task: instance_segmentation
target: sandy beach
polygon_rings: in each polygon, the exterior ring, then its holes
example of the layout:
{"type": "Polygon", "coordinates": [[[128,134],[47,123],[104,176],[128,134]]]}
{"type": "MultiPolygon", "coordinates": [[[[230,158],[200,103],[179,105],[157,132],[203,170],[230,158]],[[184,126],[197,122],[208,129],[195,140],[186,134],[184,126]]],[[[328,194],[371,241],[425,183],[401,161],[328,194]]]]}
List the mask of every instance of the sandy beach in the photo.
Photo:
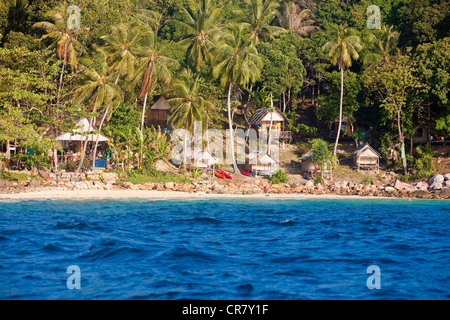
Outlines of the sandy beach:
{"type": "Polygon", "coordinates": [[[346,196],[327,194],[320,195],[300,194],[220,194],[201,192],[183,192],[175,191],[135,190],[54,190],[50,191],[37,191],[18,193],[0,194],[0,200],[59,200],[66,199],[70,200],[103,199],[158,199],[178,199],[182,200],[195,199],[359,199],[382,198],[377,197],[350,195],[346,196]]]}

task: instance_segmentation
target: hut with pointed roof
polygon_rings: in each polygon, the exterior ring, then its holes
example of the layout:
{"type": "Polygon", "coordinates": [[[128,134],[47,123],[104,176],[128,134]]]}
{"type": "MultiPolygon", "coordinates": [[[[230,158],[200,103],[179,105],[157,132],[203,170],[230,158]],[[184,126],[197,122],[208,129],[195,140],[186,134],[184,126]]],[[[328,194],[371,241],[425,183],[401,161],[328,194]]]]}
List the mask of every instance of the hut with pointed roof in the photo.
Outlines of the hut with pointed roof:
{"type": "Polygon", "coordinates": [[[253,173],[256,175],[271,175],[277,170],[278,166],[277,162],[265,152],[261,151],[257,152],[258,151],[250,152],[246,158],[245,165],[245,169],[249,172],[253,173]]]}
{"type": "Polygon", "coordinates": [[[270,108],[263,108],[255,111],[255,112],[248,121],[251,128],[255,129],[258,134],[262,130],[268,131],[271,123],[272,123],[272,131],[279,137],[280,141],[284,141],[288,140],[292,138],[292,131],[285,131],[285,127],[289,124],[289,120],[286,117],[278,108],[274,108],[274,112],[270,112],[270,108]]]}
{"type": "Polygon", "coordinates": [[[357,149],[353,152],[353,161],[354,165],[358,171],[362,169],[372,170],[379,171],[379,164],[380,154],[367,143],[362,145],[357,149]]]}
{"type": "Polygon", "coordinates": [[[170,110],[172,107],[163,96],[160,96],[158,100],[152,105],[146,113],[146,119],[145,123],[148,128],[153,125],[156,129],[158,126],[162,128],[160,129],[165,129],[169,127],[168,121],[169,115],[170,110]]]}

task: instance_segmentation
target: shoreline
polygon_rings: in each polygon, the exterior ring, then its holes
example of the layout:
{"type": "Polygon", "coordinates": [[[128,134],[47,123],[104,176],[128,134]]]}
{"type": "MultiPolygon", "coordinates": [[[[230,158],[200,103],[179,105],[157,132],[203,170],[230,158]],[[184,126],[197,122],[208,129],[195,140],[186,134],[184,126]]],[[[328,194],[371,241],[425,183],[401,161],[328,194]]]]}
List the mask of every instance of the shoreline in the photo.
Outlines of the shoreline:
{"type": "Polygon", "coordinates": [[[360,195],[312,194],[275,194],[271,193],[253,194],[224,194],[201,192],[203,191],[195,192],[167,191],[145,190],[125,190],[120,190],[49,190],[14,193],[0,194],[0,201],[5,200],[17,200],[21,201],[34,200],[108,200],[138,199],[159,200],[222,199],[267,199],[304,200],[316,199],[331,200],[382,199],[411,200],[411,198],[403,197],[366,196],[360,195]]]}

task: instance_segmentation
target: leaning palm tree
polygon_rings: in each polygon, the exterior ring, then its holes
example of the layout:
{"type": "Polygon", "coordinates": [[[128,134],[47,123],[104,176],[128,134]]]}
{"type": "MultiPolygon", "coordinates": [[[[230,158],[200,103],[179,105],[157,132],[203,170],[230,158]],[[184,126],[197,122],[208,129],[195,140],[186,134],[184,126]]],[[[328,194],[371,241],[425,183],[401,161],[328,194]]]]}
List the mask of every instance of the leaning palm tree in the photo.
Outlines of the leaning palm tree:
{"type": "MultiPolygon", "coordinates": [[[[105,120],[111,117],[113,110],[123,102],[124,98],[122,90],[114,83],[113,78],[108,71],[107,55],[104,50],[97,49],[96,53],[91,57],[85,57],[81,59],[80,74],[81,72],[83,84],[76,89],[74,93],[74,100],[82,104],[88,104],[88,111],[94,112],[103,111],[103,116],[100,123],[95,145],[94,152],[93,166],[95,167],[96,154],[100,133],[105,120]]],[[[89,123],[92,125],[95,119],[91,118],[89,123]]],[[[82,162],[81,160],[77,173],[81,168],[82,162]]],[[[84,157],[86,146],[83,150],[83,155],[81,159],[84,157]]],[[[87,137],[85,143],[87,143],[87,137]]]]}
{"type": "Polygon", "coordinates": [[[46,16],[54,22],[44,21],[38,22],[33,25],[33,28],[39,28],[45,30],[46,34],[41,38],[45,39],[50,37],[53,41],[49,48],[55,48],[58,58],[61,60],[62,66],[59,83],[59,91],[61,91],[63,76],[65,70],[68,64],[70,66],[73,72],[76,70],[78,62],[78,56],[82,50],[82,46],[77,40],[78,35],[81,33],[82,29],[75,29],[77,28],[70,29],[67,24],[69,14],[67,13],[65,3],[47,12],[46,16]]]}
{"type": "Polygon", "coordinates": [[[186,29],[188,33],[183,38],[180,43],[187,46],[187,55],[188,63],[194,67],[198,72],[204,62],[210,63],[212,59],[211,50],[214,46],[214,40],[219,30],[218,25],[219,21],[220,9],[210,0],[200,0],[194,1],[192,0],[188,2],[188,7],[181,10],[181,18],[178,22],[182,24],[186,29]]]}
{"type": "Polygon", "coordinates": [[[141,43],[142,40],[140,28],[132,28],[121,23],[120,25],[113,27],[110,35],[100,37],[108,43],[105,49],[108,53],[107,61],[110,66],[109,72],[117,74],[115,81],[116,85],[120,77],[127,77],[129,81],[133,74],[136,62],[136,58],[132,50],[142,50],[141,43]]]}
{"type": "Polygon", "coordinates": [[[323,50],[329,50],[328,55],[333,65],[337,65],[341,75],[341,90],[340,99],[339,120],[339,124],[333,154],[336,158],[337,151],[337,147],[340,135],[342,120],[343,94],[344,69],[350,67],[352,64],[352,59],[357,60],[359,57],[358,51],[362,48],[359,37],[355,35],[355,30],[348,28],[344,25],[337,26],[337,39],[334,41],[329,41],[323,46],[323,50]]]}
{"type": "Polygon", "coordinates": [[[399,32],[395,31],[392,26],[383,25],[380,29],[374,30],[369,36],[370,46],[371,44],[370,52],[364,57],[363,65],[367,67],[365,73],[370,72],[381,62],[385,63],[389,62],[390,58],[395,55],[398,51],[397,46],[399,38],[399,32]]]}
{"type": "Polygon", "coordinates": [[[251,30],[251,38],[255,44],[259,42],[263,39],[271,39],[275,35],[285,30],[280,27],[271,25],[271,24],[275,17],[276,10],[279,6],[278,2],[271,0],[245,0],[247,7],[247,14],[249,18],[249,26],[251,30]]]}
{"type": "MultiPolygon", "coordinates": [[[[48,38],[53,40],[49,49],[56,49],[56,53],[61,62],[61,69],[57,91],[56,104],[59,107],[61,98],[63,85],[63,76],[68,64],[71,68],[72,73],[76,70],[78,62],[78,56],[83,50],[82,45],[77,40],[78,35],[81,33],[82,29],[70,28],[69,27],[67,22],[70,16],[67,10],[67,5],[64,3],[47,12],[45,15],[51,22],[47,21],[36,22],[32,27],[42,29],[47,33],[41,37],[44,39],[48,38]]],[[[57,167],[57,157],[55,157],[54,165],[57,167]]],[[[27,1],[20,1],[22,5],[27,1]]],[[[16,6],[20,2],[16,1],[16,6]]],[[[54,151],[56,155],[56,149],[54,151]]]]}
{"type": "Polygon", "coordinates": [[[301,10],[301,9],[296,3],[292,2],[285,2],[284,7],[283,14],[280,14],[277,10],[275,13],[278,19],[281,26],[286,29],[293,30],[301,36],[306,36],[310,33],[315,31],[319,28],[313,25],[315,21],[311,19],[311,11],[308,9],[301,10]]]}
{"type": "Polygon", "coordinates": [[[158,40],[156,34],[151,29],[147,29],[143,35],[144,39],[143,46],[140,50],[136,50],[136,54],[139,58],[137,62],[138,65],[134,77],[133,84],[140,84],[140,89],[138,98],[144,98],[141,122],[141,131],[144,127],[144,123],[147,99],[149,94],[154,90],[157,84],[169,83],[171,80],[171,72],[169,68],[171,66],[178,68],[179,64],[177,61],[164,55],[164,48],[158,40]]]}
{"type": "Polygon", "coordinates": [[[229,27],[227,31],[222,37],[222,44],[217,49],[217,54],[214,68],[213,69],[213,77],[220,80],[221,85],[225,87],[228,85],[227,103],[228,119],[231,138],[231,149],[233,165],[235,173],[239,173],[235,158],[234,152],[233,123],[231,113],[231,93],[234,85],[240,85],[245,87],[250,83],[254,83],[258,80],[263,64],[262,60],[259,56],[256,48],[253,44],[250,37],[245,34],[245,26],[242,24],[236,24],[229,27]]]}
{"type": "Polygon", "coordinates": [[[187,142],[187,131],[193,131],[194,122],[198,121],[204,121],[206,117],[206,110],[212,107],[212,103],[209,101],[204,99],[200,94],[200,83],[201,79],[198,75],[196,78],[190,70],[184,70],[182,74],[174,81],[171,96],[173,97],[166,101],[173,106],[171,115],[168,121],[176,128],[185,128],[184,149],[185,150],[184,154],[186,158],[187,142]]]}

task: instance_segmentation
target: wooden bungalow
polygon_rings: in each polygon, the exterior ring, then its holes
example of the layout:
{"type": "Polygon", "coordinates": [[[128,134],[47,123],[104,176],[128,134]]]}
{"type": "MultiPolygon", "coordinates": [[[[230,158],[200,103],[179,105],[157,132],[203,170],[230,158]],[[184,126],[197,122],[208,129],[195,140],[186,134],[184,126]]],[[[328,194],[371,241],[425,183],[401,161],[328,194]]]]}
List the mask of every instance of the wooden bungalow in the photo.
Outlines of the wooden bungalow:
{"type": "MultiPolygon", "coordinates": [[[[342,117],[340,138],[347,139],[351,139],[354,131],[354,126],[348,122],[348,117],[344,116],[342,117]]],[[[337,135],[337,133],[339,125],[339,119],[337,118],[333,120],[333,121],[330,125],[329,130],[330,134],[329,135],[330,138],[335,138],[337,135]]]]}
{"type": "Polygon", "coordinates": [[[259,151],[261,152],[252,152],[246,157],[245,166],[245,170],[252,173],[256,175],[272,175],[278,168],[278,163],[271,157],[267,153],[259,151]]]}
{"type": "Polygon", "coordinates": [[[186,165],[189,167],[205,168],[204,169],[211,167],[217,163],[218,159],[214,157],[206,150],[196,147],[191,148],[187,148],[186,152],[181,152],[179,160],[183,162],[186,157],[186,165]]]}
{"type": "Polygon", "coordinates": [[[379,171],[379,164],[380,154],[375,150],[367,143],[361,146],[353,152],[353,162],[357,170],[364,169],[379,171]]]}
{"type": "Polygon", "coordinates": [[[286,117],[278,108],[274,108],[274,112],[269,112],[270,108],[262,108],[264,109],[259,109],[253,114],[249,120],[250,127],[256,130],[258,134],[262,130],[269,131],[270,124],[272,121],[272,132],[278,135],[281,142],[284,142],[292,138],[292,131],[285,131],[286,126],[289,124],[289,120],[286,117]]]}
{"type": "Polygon", "coordinates": [[[148,128],[153,125],[156,129],[159,126],[162,130],[169,127],[168,121],[169,115],[170,110],[172,107],[166,100],[165,98],[161,96],[149,109],[146,113],[146,117],[145,124],[148,128]]]}

